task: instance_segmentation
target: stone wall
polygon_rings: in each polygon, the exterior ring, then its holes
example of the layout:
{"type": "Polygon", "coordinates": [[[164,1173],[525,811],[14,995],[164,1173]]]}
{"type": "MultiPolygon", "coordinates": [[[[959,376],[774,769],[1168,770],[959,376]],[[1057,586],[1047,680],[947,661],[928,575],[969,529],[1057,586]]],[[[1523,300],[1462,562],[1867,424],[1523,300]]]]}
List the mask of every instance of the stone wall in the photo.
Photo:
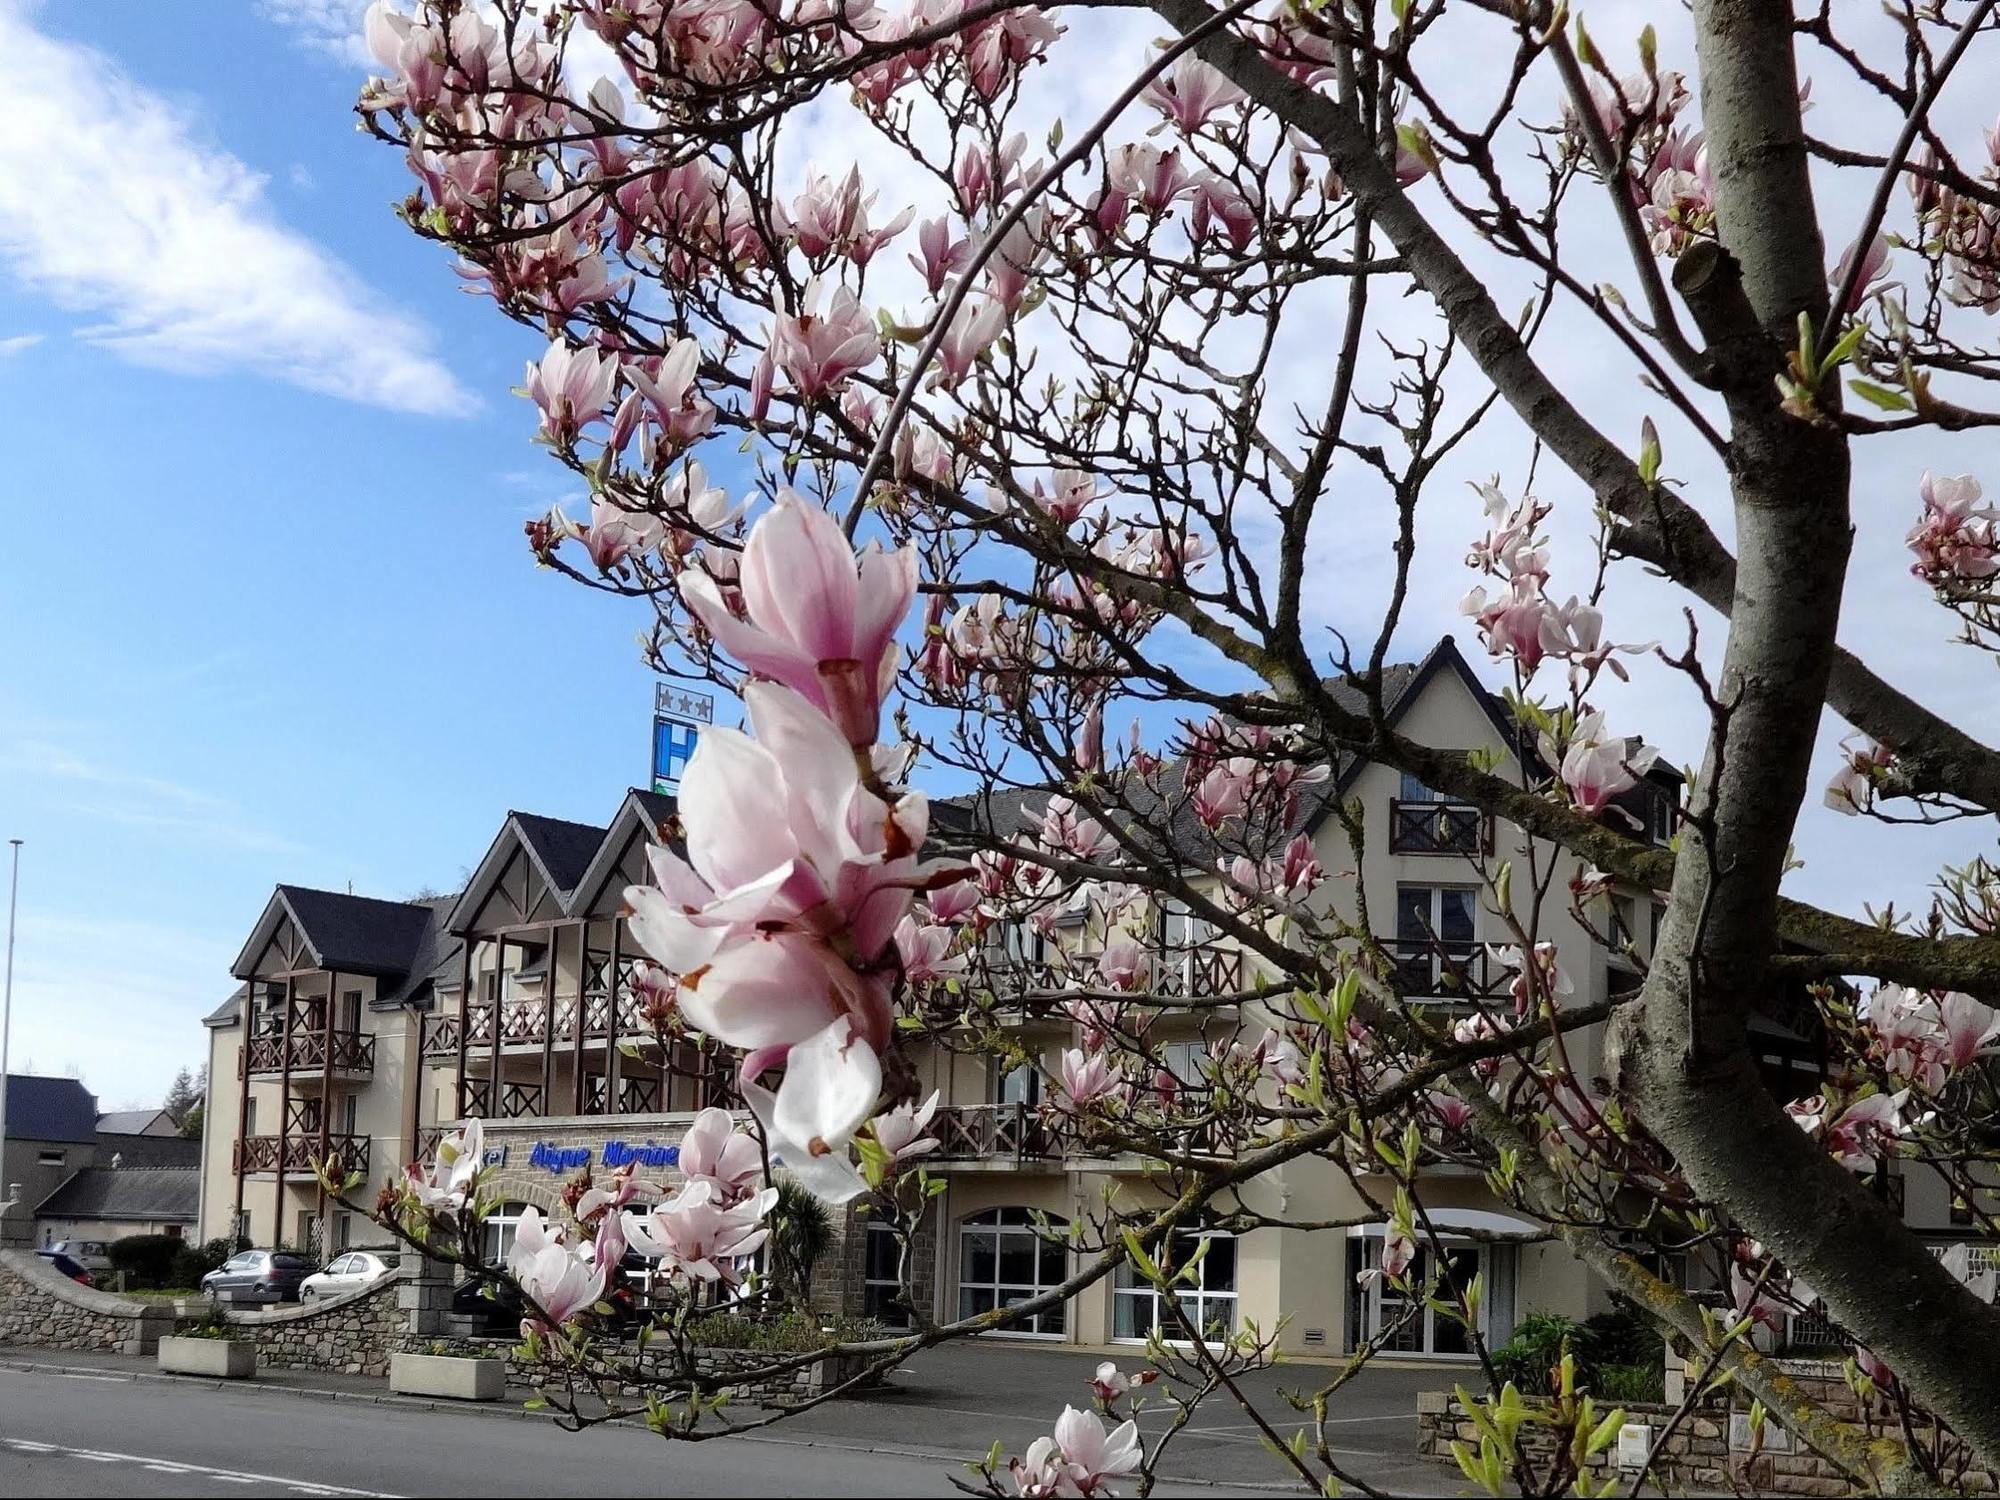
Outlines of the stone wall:
{"type": "MultiPolygon", "coordinates": [[[[1717,1397],[1695,1407],[1668,1438],[1653,1478],[1669,1492],[1734,1492],[1753,1495],[1838,1496],[1854,1493],[1854,1486],[1831,1463],[1793,1439],[1775,1420],[1766,1420],[1754,1451],[1746,1411],[1732,1411],[1726,1397],[1717,1397]]],[[[1881,1403],[1866,1411],[1845,1382],[1840,1367],[1817,1362],[1787,1361],[1784,1366],[1794,1383],[1837,1418],[1900,1441],[1893,1414],[1881,1403]]],[[[1423,1392],[1417,1396],[1418,1454],[1456,1467],[1450,1450],[1453,1440],[1477,1446],[1478,1432],[1458,1401],[1445,1392],[1423,1392]]],[[[1649,1443],[1673,1416],[1674,1406],[1625,1403],[1627,1422],[1650,1427],[1649,1443]]],[[[1546,1459],[1554,1445],[1548,1432],[1530,1425],[1523,1429],[1522,1448],[1536,1459],[1546,1459]]],[[[1601,1481],[1620,1471],[1616,1443],[1590,1459],[1591,1470],[1601,1481]]],[[[1996,1488],[1990,1475],[1974,1469],[1963,1477],[1964,1490],[1989,1494],[1996,1488]]]]}
{"type": "MultiPolygon", "coordinates": [[[[859,1374],[865,1363],[859,1356],[814,1361],[787,1373],[755,1380],[749,1375],[784,1356],[748,1350],[704,1349],[695,1352],[696,1369],[733,1400],[775,1405],[812,1397],[859,1374]]],[[[547,1383],[547,1372],[516,1357],[516,1344],[509,1339],[456,1337],[406,1340],[409,1351],[489,1358],[504,1357],[509,1361],[509,1385],[538,1388],[547,1383]]],[[[640,1372],[657,1376],[673,1366],[672,1352],[660,1346],[641,1352],[635,1344],[620,1346],[599,1344],[596,1351],[607,1360],[636,1361],[640,1372]]],[[[620,1394],[637,1399],[644,1391],[637,1383],[620,1386],[620,1394]]]]}
{"type": "Polygon", "coordinates": [[[0,1344],[58,1349],[105,1350],[137,1355],[154,1354],[160,1337],[173,1332],[174,1314],[168,1305],[143,1302],[83,1287],[60,1273],[39,1255],[19,1250],[0,1251],[0,1344]]]}
{"type": "Polygon", "coordinates": [[[422,1339],[405,1333],[405,1316],[399,1302],[400,1277],[388,1276],[359,1290],[307,1304],[222,1309],[222,1319],[235,1331],[256,1341],[260,1365],[276,1368],[319,1370],[385,1377],[391,1352],[412,1347],[422,1339]]]}
{"type": "MultiPolygon", "coordinates": [[[[866,1303],[866,1250],[872,1216],[859,1213],[853,1206],[832,1214],[834,1233],[827,1253],[813,1270],[811,1299],[816,1312],[853,1317],[864,1316],[866,1303]]],[[[938,1260],[938,1207],[935,1199],[926,1208],[914,1234],[911,1250],[911,1289],[917,1305],[928,1312],[934,1309],[938,1260]]]]}

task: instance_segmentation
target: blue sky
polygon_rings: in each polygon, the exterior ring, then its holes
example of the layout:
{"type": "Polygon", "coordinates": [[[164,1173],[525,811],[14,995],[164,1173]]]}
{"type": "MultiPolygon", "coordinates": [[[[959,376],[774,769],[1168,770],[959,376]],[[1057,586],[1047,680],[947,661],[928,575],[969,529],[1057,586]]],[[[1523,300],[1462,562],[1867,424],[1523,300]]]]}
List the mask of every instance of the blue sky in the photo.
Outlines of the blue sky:
{"type": "Polygon", "coordinates": [[[200,1017],[227,993],[229,963],[278,879],[390,896],[455,884],[512,806],[600,822],[647,766],[651,683],[633,644],[641,613],[531,566],[518,523],[572,493],[565,472],[530,444],[533,411],[509,393],[537,341],[461,291],[443,256],[408,233],[389,209],[408,183],[396,154],[357,135],[349,107],[362,70],[325,42],[358,6],[15,6],[0,0],[0,80],[18,102],[22,68],[76,138],[54,151],[0,146],[0,175],[70,214],[45,224],[0,199],[0,403],[7,412],[0,634],[10,645],[0,684],[0,837],[24,838],[12,1067],[80,1074],[108,1107],[156,1100],[177,1067],[202,1060],[200,1017]],[[277,289],[308,312],[296,326],[233,328],[211,264],[174,267],[172,239],[122,256],[88,240],[146,240],[107,216],[103,157],[136,144],[144,228],[224,210],[208,253],[234,252],[246,300],[277,289]]]}

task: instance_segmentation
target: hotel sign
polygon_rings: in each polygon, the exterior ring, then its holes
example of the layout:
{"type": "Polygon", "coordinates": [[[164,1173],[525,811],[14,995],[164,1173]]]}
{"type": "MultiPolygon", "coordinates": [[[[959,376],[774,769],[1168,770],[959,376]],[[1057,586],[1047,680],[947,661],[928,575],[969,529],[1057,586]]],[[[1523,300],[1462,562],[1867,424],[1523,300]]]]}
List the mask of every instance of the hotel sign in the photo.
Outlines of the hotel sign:
{"type": "Polygon", "coordinates": [[[652,785],[655,792],[671,792],[675,790],[696,747],[701,728],[713,722],[714,698],[710,695],[661,682],[656,685],[653,736],[652,785]]]}
{"type": "Polygon", "coordinates": [[[651,1168],[669,1168],[678,1165],[679,1145],[664,1145],[648,1139],[638,1143],[616,1140],[607,1141],[595,1151],[589,1146],[569,1146],[543,1141],[533,1143],[529,1159],[530,1165],[560,1176],[571,1175],[590,1166],[594,1156],[599,1165],[611,1170],[633,1165],[651,1168]]]}

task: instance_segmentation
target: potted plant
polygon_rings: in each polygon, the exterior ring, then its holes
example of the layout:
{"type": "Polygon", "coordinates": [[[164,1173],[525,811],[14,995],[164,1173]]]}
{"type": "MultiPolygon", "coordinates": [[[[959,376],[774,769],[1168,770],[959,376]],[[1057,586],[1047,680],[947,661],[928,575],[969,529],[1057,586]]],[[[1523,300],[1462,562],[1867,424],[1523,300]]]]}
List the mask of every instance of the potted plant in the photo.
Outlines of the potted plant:
{"type": "Polygon", "coordinates": [[[249,1379],[255,1376],[257,1364],[257,1346],[254,1340],[239,1338],[226,1325],[211,1322],[196,1325],[178,1334],[161,1337],[158,1346],[158,1363],[162,1372],[228,1379],[249,1379]]]}
{"type": "Polygon", "coordinates": [[[503,1354],[455,1354],[449,1346],[435,1341],[422,1352],[394,1352],[390,1358],[390,1388],[393,1393],[472,1401],[497,1401],[504,1395],[508,1365],[503,1354]]]}

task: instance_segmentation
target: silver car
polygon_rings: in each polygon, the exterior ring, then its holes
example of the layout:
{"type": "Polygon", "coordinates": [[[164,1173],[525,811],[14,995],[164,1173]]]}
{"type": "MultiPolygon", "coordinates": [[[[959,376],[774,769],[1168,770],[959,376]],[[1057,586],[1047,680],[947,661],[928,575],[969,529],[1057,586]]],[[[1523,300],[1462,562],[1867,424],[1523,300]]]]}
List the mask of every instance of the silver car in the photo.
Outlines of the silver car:
{"type": "Polygon", "coordinates": [[[338,1256],[322,1270],[306,1278],[299,1286],[299,1296],[302,1303],[346,1294],[364,1287],[394,1272],[397,1264],[391,1255],[372,1251],[351,1251],[338,1256]]]}
{"type": "Polygon", "coordinates": [[[313,1262],[303,1255],[290,1251],[248,1250],[233,1256],[219,1268],[202,1277],[201,1291],[230,1302],[278,1302],[295,1300],[300,1284],[313,1272],[313,1262]]]}

